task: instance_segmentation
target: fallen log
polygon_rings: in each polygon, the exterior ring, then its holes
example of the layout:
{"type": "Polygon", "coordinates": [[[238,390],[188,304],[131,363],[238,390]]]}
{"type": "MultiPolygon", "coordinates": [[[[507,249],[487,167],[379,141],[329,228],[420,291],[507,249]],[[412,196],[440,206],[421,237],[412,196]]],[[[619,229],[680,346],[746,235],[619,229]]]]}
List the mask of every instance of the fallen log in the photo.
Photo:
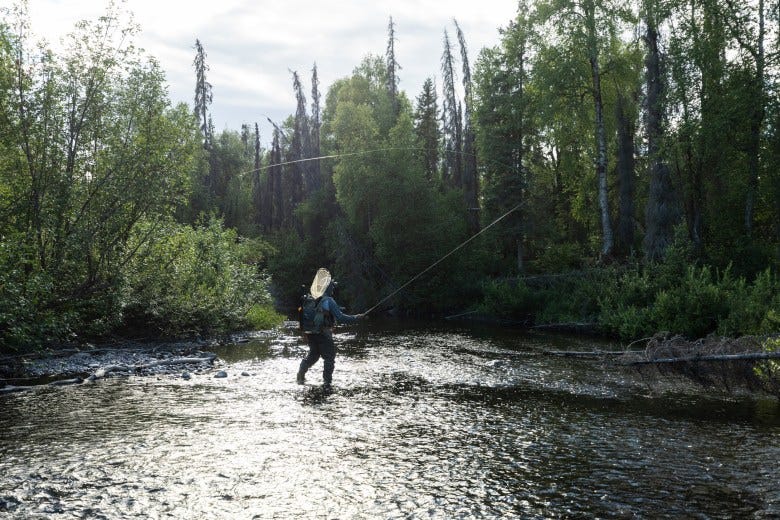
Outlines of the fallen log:
{"type": "Polygon", "coordinates": [[[613,357],[631,354],[637,354],[644,353],[644,351],[570,351],[546,350],[542,352],[545,355],[565,357],[592,358],[613,357]]]}
{"type": "Polygon", "coordinates": [[[79,377],[75,377],[77,378],[59,380],[53,381],[48,384],[51,386],[62,386],[74,384],[81,384],[84,380],[79,377]]]}
{"type": "Polygon", "coordinates": [[[530,329],[537,330],[559,332],[579,333],[590,334],[596,334],[598,331],[598,324],[594,322],[564,322],[560,323],[546,323],[534,325],[530,329]]]}
{"type": "Polygon", "coordinates": [[[622,363],[624,365],[630,366],[656,364],[667,364],[693,362],[714,361],[736,361],[757,360],[780,359],[780,352],[758,352],[754,353],[731,354],[713,355],[707,355],[689,356],[669,358],[662,358],[647,360],[641,360],[622,363]]]}

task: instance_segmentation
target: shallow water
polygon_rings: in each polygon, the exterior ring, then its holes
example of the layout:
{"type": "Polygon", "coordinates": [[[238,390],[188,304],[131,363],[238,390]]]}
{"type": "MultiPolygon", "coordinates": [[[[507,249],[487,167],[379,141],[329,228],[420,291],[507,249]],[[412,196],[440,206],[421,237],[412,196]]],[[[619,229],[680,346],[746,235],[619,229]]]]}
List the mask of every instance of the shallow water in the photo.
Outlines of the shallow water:
{"type": "Polygon", "coordinates": [[[640,376],[591,361],[541,356],[541,350],[606,348],[588,339],[523,334],[503,329],[374,322],[339,332],[334,392],[325,394],[319,386],[321,362],[310,369],[307,386],[295,385],[295,371],[307,348],[292,330],[219,349],[227,379],[213,379],[214,370],[186,380],[176,376],[111,378],[89,385],[39,388],[33,391],[0,396],[0,518],[368,518],[772,518],[780,515],[780,412],[776,401],[739,397],[707,397],[687,385],[662,382],[651,389],[640,376]]]}

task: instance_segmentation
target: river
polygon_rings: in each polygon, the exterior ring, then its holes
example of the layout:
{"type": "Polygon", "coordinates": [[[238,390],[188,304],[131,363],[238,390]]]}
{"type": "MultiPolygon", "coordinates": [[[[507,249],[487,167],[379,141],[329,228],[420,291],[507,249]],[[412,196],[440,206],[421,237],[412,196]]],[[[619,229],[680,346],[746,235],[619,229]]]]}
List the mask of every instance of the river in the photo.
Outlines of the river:
{"type": "Polygon", "coordinates": [[[780,518],[780,413],[777,400],[735,396],[711,396],[683,382],[657,381],[598,362],[540,355],[544,349],[589,349],[610,347],[590,339],[526,333],[512,330],[447,324],[373,320],[336,334],[339,348],[332,394],[320,389],[321,361],[310,370],[306,386],[295,384],[295,371],[307,348],[292,330],[259,335],[250,341],[217,349],[228,378],[214,378],[214,369],[186,380],[178,376],[114,377],[79,386],[48,387],[0,396],[0,518],[442,518],[780,518]]]}

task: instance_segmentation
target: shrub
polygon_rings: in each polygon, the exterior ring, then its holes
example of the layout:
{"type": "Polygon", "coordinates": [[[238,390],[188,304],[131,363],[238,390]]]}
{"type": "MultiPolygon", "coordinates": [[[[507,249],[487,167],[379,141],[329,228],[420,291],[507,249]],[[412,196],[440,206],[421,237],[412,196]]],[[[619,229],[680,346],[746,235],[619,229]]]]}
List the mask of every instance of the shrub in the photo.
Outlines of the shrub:
{"type": "Polygon", "coordinates": [[[774,309],[780,309],[780,281],[767,269],[759,274],[751,284],[746,283],[743,277],[730,284],[729,291],[729,312],[727,317],[719,324],[718,333],[725,336],[736,336],[745,334],[756,335],[766,334],[778,331],[777,323],[773,318],[774,309]]]}
{"type": "Polygon", "coordinates": [[[255,330],[267,330],[277,327],[283,323],[285,319],[285,316],[279,313],[269,304],[253,304],[246,313],[246,319],[251,328],[255,330]]]}
{"type": "Polygon", "coordinates": [[[72,309],[56,305],[58,300],[53,279],[48,273],[35,268],[34,254],[31,248],[25,245],[24,237],[20,235],[5,235],[0,242],[0,351],[20,351],[36,349],[51,341],[67,339],[71,336],[74,325],[78,320],[78,316],[72,309]]]}
{"type": "Polygon", "coordinates": [[[561,272],[583,268],[583,261],[587,256],[582,246],[576,243],[555,243],[547,246],[536,254],[536,258],[529,263],[532,270],[538,272],[561,272]]]}
{"type": "Polygon", "coordinates": [[[686,275],[680,282],[677,287],[662,290],[658,293],[653,308],[653,318],[658,329],[684,335],[689,338],[703,337],[711,333],[715,332],[721,319],[728,315],[728,302],[727,295],[720,285],[714,282],[709,267],[700,268],[692,266],[688,268],[686,275]]]}
{"type": "Polygon", "coordinates": [[[511,282],[500,280],[493,280],[485,283],[483,289],[483,302],[480,307],[481,311],[502,318],[522,321],[529,320],[539,306],[540,296],[532,291],[523,281],[511,282]]]}
{"type": "Polygon", "coordinates": [[[256,266],[241,260],[252,258],[255,264],[262,255],[257,247],[253,255],[247,250],[248,244],[238,242],[235,231],[223,229],[221,220],[213,219],[203,225],[194,227],[170,223],[157,229],[150,223],[138,225],[136,240],[154,232],[155,238],[146,245],[127,267],[125,278],[124,310],[127,324],[173,335],[196,332],[219,332],[248,326],[248,311],[254,305],[269,305],[268,280],[262,277],[256,266]]]}

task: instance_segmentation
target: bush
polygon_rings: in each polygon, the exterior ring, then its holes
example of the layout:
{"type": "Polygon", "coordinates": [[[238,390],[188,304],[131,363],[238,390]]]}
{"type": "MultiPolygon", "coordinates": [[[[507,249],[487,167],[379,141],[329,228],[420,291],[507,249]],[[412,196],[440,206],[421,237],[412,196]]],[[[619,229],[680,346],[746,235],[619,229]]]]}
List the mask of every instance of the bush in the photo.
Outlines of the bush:
{"type": "Polygon", "coordinates": [[[255,330],[267,330],[277,327],[283,323],[285,319],[285,316],[275,311],[272,305],[265,304],[253,304],[246,313],[246,319],[250,327],[255,330]]]}
{"type": "Polygon", "coordinates": [[[620,268],[612,267],[589,271],[529,277],[518,282],[494,281],[485,284],[482,309],[501,317],[547,323],[565,323],[573,321],[596,322],[600,332],[626,340],[632,340],[664,331],[694,339],[715,333],[725,336],[760,335],[776,332],[780,326],[780,280],[767,269],[750,282],[742,277],[735,277],[729,267],[721,273],[707,266],[699,267],[688,263],[689,256],[684,246],[671,248],[664,262],[645,266],[637,265],[620,268]]]}
{"type": "Polygon", "coordinates": [[[135,328],[150,328],[155,332],[174,335],[197,332],[220,332],[250,326],[248,312],[254,305],[270,305],[271,301],[268,289],[269,279],[262,277],[256,265],[267,246],[255,244],[254,251],[249,251],[251,243],[240,243],[234,230],[223,229],[221,220],[213,219],[204,225],[193,227],[170,223],[157,229],[150,223],[139,225],[134,240],[140,240],[149,233],[155,233],[155,238],[145,245],[140,246],[143,250],[128,265],[125,276],[124,312],[127,324],[135,328]],[[250,257],[254,263],[244,263],[250,257]]]}
{"type": "Polygon", "coordinates": [[[15,351],[36,349],[48,342],[67,339],[72,336],[74,327],[78,320],[77,314],[70,308],[58,308],[54,279],[49,274],[36,268],[32,248],[26,247],[23,236],[7,235],[0,242],[0,351],[15,351]]]}
{"type": "Polygon", "coordinates": [[[547,246],[536,254],[536,258],[529,262],[529,267],[536,272],[553,272],[558,273],[571,270],[581,269],[584,264],[583,259],[587,258],[583,247],[576,243],[555,243],[547,246]]]}
{"type": "Polygon", "coordinates": [[[530,320],[539,306],[540,296],[534,292],[522,281],[511,283],[504,281],[495,280],[486,282],[483,288],[483,301],[478,310],[502,318],[520,321],[530,320]]]}
{"type": "Polygon", "coordinates": [[[767,269],[758,275],[750,285],[742,277],[734,282],[730,288],[728,316],[719,324],[718,333],[725,336],[752,335],[759,335],[777,332],[779,323],[772,317],[780,310],[780,283],[777,277],[767,269]]]}
{"type": "Polygon", "coordinates": [[[652,312],[653,320],[658,330],[668,331],[677,334],[681,334],[691,339],[705,336],[716,331],[719,323],[728,315],[728,296],[722,285],[714,281],[709,268],[689,267],[686,274],[677,287],[661,290],[656,297],[652,312]]]}

